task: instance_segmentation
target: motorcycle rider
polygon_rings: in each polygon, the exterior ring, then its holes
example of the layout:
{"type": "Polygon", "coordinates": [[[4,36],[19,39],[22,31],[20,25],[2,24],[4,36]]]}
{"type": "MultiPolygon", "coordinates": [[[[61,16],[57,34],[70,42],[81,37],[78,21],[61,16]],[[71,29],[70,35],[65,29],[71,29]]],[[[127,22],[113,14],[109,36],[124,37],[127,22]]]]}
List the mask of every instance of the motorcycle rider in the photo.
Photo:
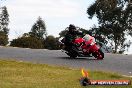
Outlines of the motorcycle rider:
{"type": "Polygon", "coordinates": [[[68,28],[68,30],[65,36],[65,45],[69,47],[73,46],[73,43],[72,43],[77,36],[78,35],[83,35],[83,33],[77,30],[75,26],[72,24],[70,24],[68,28]]]}

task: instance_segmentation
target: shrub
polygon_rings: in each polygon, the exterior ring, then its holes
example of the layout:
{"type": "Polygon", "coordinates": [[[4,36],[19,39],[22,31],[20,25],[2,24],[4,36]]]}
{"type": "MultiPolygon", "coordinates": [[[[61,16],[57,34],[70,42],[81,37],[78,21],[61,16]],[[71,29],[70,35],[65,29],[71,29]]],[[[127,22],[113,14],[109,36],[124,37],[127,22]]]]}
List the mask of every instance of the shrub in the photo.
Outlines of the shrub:
{"type": "Polygon", "coordinates": [[[36,49],[40,49],[44,47],[42,41],[36,38],[37,37],[32,37],[28,36],[30,37],[22,37],[15,39],[12,40],[10,46],[16,47],[29,48],[36,49]]]}
{"type": "Polygon", "coordinates": [[[45,47],[46,49],[55,50],[59,49],[59,45],[58,47],[59,43],[58,45],[58,39],[51,35],[47,36],[47,37],[44,42],[45,47]]]}

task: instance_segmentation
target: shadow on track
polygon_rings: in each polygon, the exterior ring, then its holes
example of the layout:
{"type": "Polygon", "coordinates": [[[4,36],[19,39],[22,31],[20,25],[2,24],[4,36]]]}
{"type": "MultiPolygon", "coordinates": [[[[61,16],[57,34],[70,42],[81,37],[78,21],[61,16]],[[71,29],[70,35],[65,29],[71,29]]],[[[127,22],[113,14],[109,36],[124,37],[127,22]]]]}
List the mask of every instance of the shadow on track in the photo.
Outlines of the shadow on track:
{"type": "Polygon", "coordinates": [[[93,58],[85,57],[79,57],[75,58],[67,57],[56,57],[59,59],[65,59],[69,60],[67,59],[72,60],[98,60],[96,58],[92,57],[93,58]]]}

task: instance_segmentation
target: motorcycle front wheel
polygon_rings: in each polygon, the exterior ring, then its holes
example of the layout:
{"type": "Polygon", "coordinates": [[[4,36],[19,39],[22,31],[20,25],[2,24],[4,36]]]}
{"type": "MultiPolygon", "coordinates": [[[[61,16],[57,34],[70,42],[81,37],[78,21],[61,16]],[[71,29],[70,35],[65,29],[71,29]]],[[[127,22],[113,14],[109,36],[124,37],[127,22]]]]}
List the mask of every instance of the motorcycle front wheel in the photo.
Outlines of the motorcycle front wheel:
{"type": "Polygon", "coordinates": [[[93,56],[99,60],[103,60],[104,56],[104,52],[103,54],[102,50],[99,49],[99,50],[94,53],[93,52],[93,56]]]}

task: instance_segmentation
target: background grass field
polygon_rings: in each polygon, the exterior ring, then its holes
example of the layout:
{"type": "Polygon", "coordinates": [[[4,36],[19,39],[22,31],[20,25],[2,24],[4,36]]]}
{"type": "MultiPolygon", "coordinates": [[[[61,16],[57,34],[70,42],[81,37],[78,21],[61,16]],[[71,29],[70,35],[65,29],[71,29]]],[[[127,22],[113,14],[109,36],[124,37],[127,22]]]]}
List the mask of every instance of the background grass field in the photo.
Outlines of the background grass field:
{"type": "MultiPolygon", "coordinates": [[[[0,60],[0,88],[132,88],[132,85],[128,86],[92,86],[82,87],[79,82],[79,79],[82,77],[80,69],[73,69],[66,67],[52,66],[41,64],[34,64],[25,62],[11,61],[4,60],[0,60]]],[[[107,73],[99,71],[90,71],[87,69],[90,73],[90,78],[93,79],[130,79],[132,82],[132,78],[129,78],[123,77],[119,75],[112,73],[107,73]]]]}

